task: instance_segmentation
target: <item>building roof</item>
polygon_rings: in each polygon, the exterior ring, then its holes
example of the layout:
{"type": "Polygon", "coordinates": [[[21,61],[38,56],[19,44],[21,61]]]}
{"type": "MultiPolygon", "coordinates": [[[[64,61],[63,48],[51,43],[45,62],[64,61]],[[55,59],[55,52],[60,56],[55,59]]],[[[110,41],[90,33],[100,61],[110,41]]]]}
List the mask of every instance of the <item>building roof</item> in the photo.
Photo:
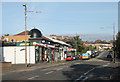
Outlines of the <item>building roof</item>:
{"type": "Polygon", "coordinates": [[[67,36],[62,36],[65,37],[69,37],[67,36]]]}
{"type": "Polygon", "coordinates": [[[42,36],[42,35],[41,31],[35,28],[33,29],[27,34],[30,35],[30,38],[41,38],[42,36]]]}
{"type": "MultiPolygon", "coordinates": [[[[21,35],[25,35],[25,31],[20,33],[14,35],[14,36],[21,35]]],[[[27,33],[28,36],[29,31],[26,31],[27,33]]]]}
{"type": "Polygon", "coordinates": [[[56,36],[59,37],[63,37],[61,36],[56,36]]]}
{"type": "Polygon", "coordinates": [[[52,36],[57,36],[55,35],[49,35],[52,36]]]}
{"type": "Polygon", "coordinates": [[[44,36],[44,38],[46,38],[56,43],[62,44],[63,45],[70,46],[70,45],[62,41],[50,38],[51,37],[44,36]]]}

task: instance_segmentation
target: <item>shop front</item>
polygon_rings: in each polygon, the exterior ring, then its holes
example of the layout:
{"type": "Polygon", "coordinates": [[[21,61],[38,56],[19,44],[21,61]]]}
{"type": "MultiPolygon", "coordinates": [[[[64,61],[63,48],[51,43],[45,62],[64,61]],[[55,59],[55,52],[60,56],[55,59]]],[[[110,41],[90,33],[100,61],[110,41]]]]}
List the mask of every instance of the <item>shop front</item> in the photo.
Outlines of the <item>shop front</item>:
{"type": "Polygon", "coordinates": [[[54,54],[55,46],[51,45],[38,43],[34,42],[33,45],[34,46],[36,47],[36,50],[38,53],[39,54],[37,58],[37,54],[36,57],[37,59],[35,60],[39,60],[36,62],[42,62],[47,61],[47,59],[48,57],[50,61],[54,61],[54,54]],[[37,47],[38,47],[38,48],[37,49],[37,47]]]}
{"type": "MultiPolygon", "coordinates": [[[[35,61],[36,63],[43,62],[47,60],[47,56],[49,59],[49,60],[54,61],[54,54],[55,46],[51,45],[45,44],[34,42],[31,42],[27,43],[28,48],[30,46],[35,46],[35,61]]],[[[18,41],[17,46],[25,46],[25,43],[19,42],[18,41]]]]}

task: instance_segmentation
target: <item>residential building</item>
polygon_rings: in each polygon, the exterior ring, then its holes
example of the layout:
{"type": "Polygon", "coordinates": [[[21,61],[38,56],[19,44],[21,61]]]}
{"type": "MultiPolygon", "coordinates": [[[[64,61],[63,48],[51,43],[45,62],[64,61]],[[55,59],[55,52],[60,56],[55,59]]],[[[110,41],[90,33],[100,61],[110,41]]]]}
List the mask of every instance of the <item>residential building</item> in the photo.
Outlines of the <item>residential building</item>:
{"type": "MultiPolygon", "coordinates": [[[[26,31],[22,32],[21,33],[10,36],[4,36],[4,39],[3,37],[2,41],[7,42],[25,42],[25,32],[26,31]]],[[[27,30],[27,36],[26,34],[27,38],[27,42],[29,40],[30,36],[31,35],[28,35],[29,30],[28,32],[27,30]]]]}
{"type": "Polygon", "coordinates": [[[62,36],[56,36],[57,40],[62,40],[62,36]]]}
{"type": "Polygon", "coordinates": [[[50,35],[51,38],[56,39],[57,39],[57,36],[55,35],[50,35]]]}
{"type": "Polygon", "coordinates": [[[63,36],[63,39],[69,39],[69,37],[67,36],[63,36]]]}

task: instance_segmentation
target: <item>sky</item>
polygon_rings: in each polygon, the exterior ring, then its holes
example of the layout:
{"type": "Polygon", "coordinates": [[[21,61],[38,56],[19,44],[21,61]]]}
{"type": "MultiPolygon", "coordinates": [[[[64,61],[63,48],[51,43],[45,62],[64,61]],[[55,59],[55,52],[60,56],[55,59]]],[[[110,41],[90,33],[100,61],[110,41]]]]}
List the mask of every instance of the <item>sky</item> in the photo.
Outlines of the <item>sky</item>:
{"type": "Polygon", "coordinates": [[[41,11],[41,13],[33,13],[27,12],[27,30],[30,30],[34,28],[34,27],[38,29],[43,33],[41,34],[48,36],[52,34],[61,35],[67,35],[71,36],[80,35],[80,37],[84,40],[88,40],[88,41],[100,39],[103,40],[108,40],[108,41],[112,39],[113,31],[113,25],[114,23],[116,28],[115,31],[117,35],[118,29],[118,2],[3,2],[2,5],[2,33],[4,34],[8,34],[13,35],[24,31],[25,29],[25,25],[24,6],[23,8],[22,4],[27,4],[27,11],[41,11]]]}

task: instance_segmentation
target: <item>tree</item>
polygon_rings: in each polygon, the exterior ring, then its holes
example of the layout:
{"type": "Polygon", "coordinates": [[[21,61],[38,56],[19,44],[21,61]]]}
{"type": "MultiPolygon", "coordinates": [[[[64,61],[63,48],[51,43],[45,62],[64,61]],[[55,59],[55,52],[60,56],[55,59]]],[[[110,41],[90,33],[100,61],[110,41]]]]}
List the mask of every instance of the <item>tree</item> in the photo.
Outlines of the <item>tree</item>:
{"type": "Polygon", "coordinates": [[[80,39],[78,35],[76,36],[72,39],[70,39],[71,44],[72,42],[73,49],[74,47],[77,51],[77,53],[80,53],[84,48],[82,41],[81,43],[82,39],[80,39]]]}
{"type": "Polygon", "coordinates": [[[118,32],[116,43],[116,51],[119,58],[120,58],[120,32],[118,32]]]}
{"type": "Polygon", "coordinates": [[[9,34],[5,34],[4,36],[9,36],[9,34]]]}

